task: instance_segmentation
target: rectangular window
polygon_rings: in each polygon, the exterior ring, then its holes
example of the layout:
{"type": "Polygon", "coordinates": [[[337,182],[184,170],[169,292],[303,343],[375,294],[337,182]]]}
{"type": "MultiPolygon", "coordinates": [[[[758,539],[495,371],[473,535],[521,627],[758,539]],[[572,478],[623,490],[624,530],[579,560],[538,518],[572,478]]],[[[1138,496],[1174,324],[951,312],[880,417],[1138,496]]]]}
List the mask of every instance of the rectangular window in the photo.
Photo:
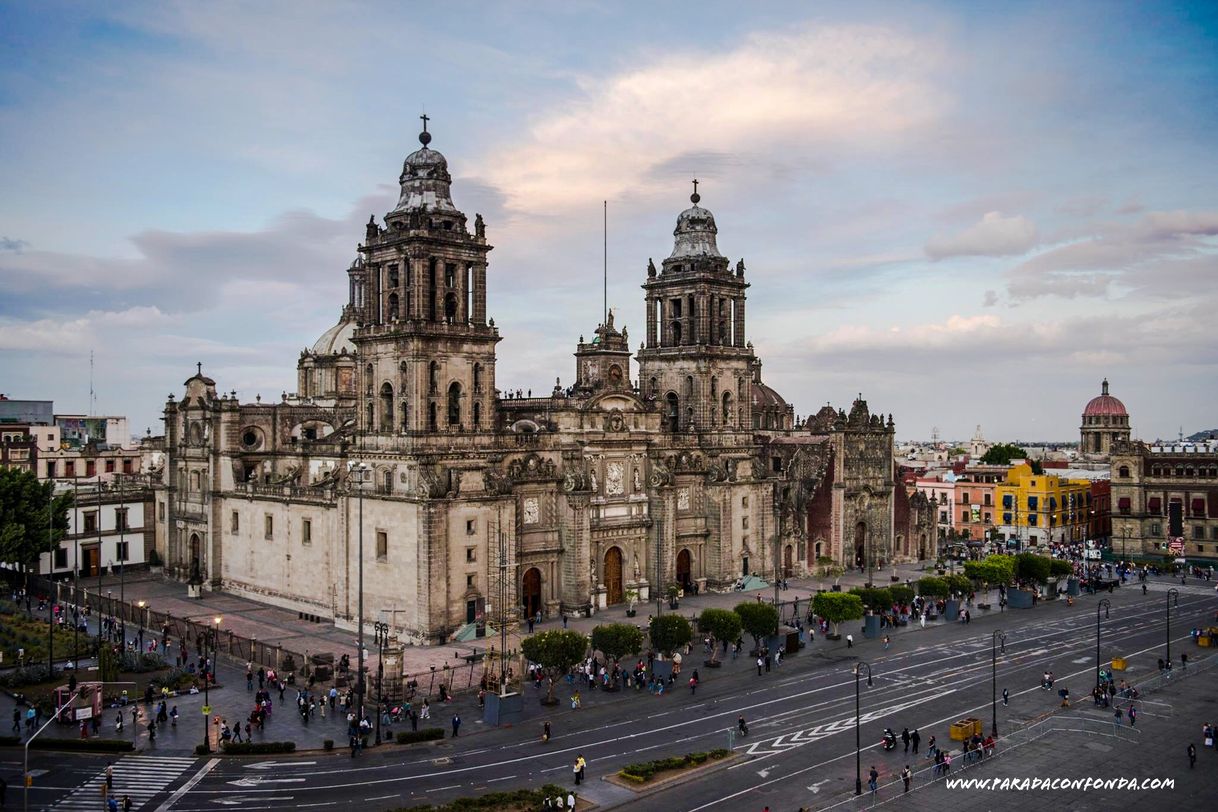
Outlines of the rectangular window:
{"type": "Polygon", "coordinates": [[[107,473],[113,473],[115,470],[115,461],[112,459],[107,459],[105,462],[105,469],[107,473]]]}
{"type": "Polygon", "coordinates": [[[56,569],[63,569],[68,566],[67,557],[67,548],[61,547],[57,547],[54,551],[54,562],[53,567],[56,569]]]}
{"type": "Polygon", "coordinates": [[[745,516],[742,520],[742,528],[747,530],[749,527],[749,517],[745,516]]]}
{"type": "Polygon", "coordinates": [[[128,474],[132,473],[132,460],[128,458],[124,458],[122,462],[122,471],[124,474],[128,474]]]}
{"type": "Polygon", "coordinates": [[[96,476],[96,465],[94,461],[86,461],[86,470],[85,477],[92,477],[96,476]]]}
{"type": "Polygon", "coordinates": [[[230,532],[233,534],[238,534],[240,524],[239,517],[239,512],[235,510],[231,512],[230,521],[230,532]]]}
{"type": "Polygon", "coordinates": [[[1027,506],[1029,511],[1034,511],[1038,510],[1039,498],[1035,496],[1029,496],[1027,499],[1027,506]]]}
{"type": "Polygon", "coordinates": [[[1162,535],[1161,524],[1157,523],[1151,523],[1150,528],[1150,535],[1157,537],[1162,535]]]}
{"type": "Polygon", "coordinates": [[[987,525],[992,523],[992,515],[989,511],[984,514],[984,521],[987,525]]]}
{"type": "Polygon", "coordinates": [[[939,518],[939,523],[947,523],[949,520],[947,511],[940,511],[939,518]]]}
{"type": "Polygon", "coordinates": [[[388,546],[387,533],[384,531],[376,531],[376,552],[377,560],[382,561],[387,560],[387,554],[388,546]]]}
{"type": "Polygon", "coordinates": [[[126,561],[130,558],[129,546],[129,542],[125,541],[117,542],[116,549],[117,547],[117,559],[121,562],[126,561]]]}
{"type": "Polygon", "coordinates": [[[468,547],[465,551],[465,561],[471,563],[476,561],[476,548],[468,547]]]}
{"type": "Polygon", "coordinates": [[[988,492],[984,494],[983,503],[986,506],[991,506],[992,500],[992,494],[988,492]]]}
{"type": "Polygon", "coordinates": [[[1003,515],[1003,524],[1008,525],[1012,524],[1012,514],[1004,512],[1003,515]]]}
{"type": "Polygon", "coordinates": [[[115,510],[115,516],[116,530],[121,531],[125,531],[129,530],[128,515],[129,508],[120,508],[115,510]]]}
{"type": "Polygon", "coordinates": [[[476,520],[471,519],[466,521],[466,535],[474,535],[476,531],[476,520]]]}
{"type": "Polygon", "coordinates": [[[1028,526],[1037,526],[1038,522],[1038,515],[1034,513],[1030,513],[1028,516],[1028,526]]]}
{"type": "Polygon", "coordinates": [[[158,521],[165,521],[165,502],[158,502],[158,521]]]}
{"type": "Polygon", "coordinates": [[[1211,536],[1212,540],[1218,541],[1218,526],[1213,526],[1211,529],[1211,536]]]}
{"type": "Polygon", "coordinates": [[[961,504],[966,505],[970,504],[970,494],[966,491],[961,493],[961,504]]]}
{"type": "Polygon", "coordinates": [[[747,508],[748,506],[748,496],[746,495],[742,497],[741,502],[743,508],[747,508]]]}
{"type": "Polygon", "coordinates": [[[55,478],[56,474],[56,463],[52,460],[47,460],[46,477],[49,478],[55,478]]]}
{"type": "Polygon", "coordinates": [[[475,585],[475,575],[471,574],[466,574],[466,582],[467,588],[473,589],[475,585]]]}
{"type": "Polygon", "coordinates": [[[1205,537],[1205,528],[1200,525],[1194,525],[1193,528],[1193,538],[1196,539],[1203,540],[1205,537]]]}
{"type": "Polygon", "coordinates": [[[272,514],[265,514],[264,519],[264,538],[269,540],[273,539],[274,527],[274,520],[272,514]]]}
{"type": "Polygon", "coordinates": [[[83,532],[88,533],[97,532],[98,528],[98,515],[96,511],[89,511],[84,513],[84,523],[83,532]]]}
{"type": "Polygon", "coordinates": [[[301,524],[301,542],[305,545],[310,545],[312,540],[311,525],[311,519],[307,518],[303,518],[301,524]]]}
{"type": "Polygon", "coordinates": [[[75,461],[65,461],[65,477],[76,477],[75,461]]]}

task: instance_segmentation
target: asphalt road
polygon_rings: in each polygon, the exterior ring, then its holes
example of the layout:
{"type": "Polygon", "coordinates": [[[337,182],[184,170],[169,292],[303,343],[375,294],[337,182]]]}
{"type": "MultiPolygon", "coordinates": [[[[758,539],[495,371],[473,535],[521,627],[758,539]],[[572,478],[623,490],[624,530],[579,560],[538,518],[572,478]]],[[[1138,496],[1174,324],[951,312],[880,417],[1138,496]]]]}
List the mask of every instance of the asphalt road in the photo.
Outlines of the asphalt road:
{"type": "MultiPolygon", "coordinates": [[[[158,766],[162,777],[172,777],[136,807],[157,812],[317,808],[385,809],[543,783],[572,784],[571,765],[579,753],[590,762],[584,794],[603,808],[686,810],[790,809],[823,806],[852,793],[854,784],[854,662],[861,657],[873,667],[874,686],[861,686],[862,772],[874,763],[887,778],[907,762],[902,752],[882,753],[877,745],[884,727],[919,727],[924,747],[932,734],[945,745],[950,722],[971,715],[990,723],[992,631],[1001,628],[1007,635],[1006,652],[997,658],[997,689],[1010,688],[1011,706],[998,705],[999,731],[1056,708],[1058,695],[1038,689],[1041,672],[1049,668],[1076,699],[1083,700],[1094,683],[1096,608],[1100,598],[1111,598],[1112,616],[1102,620],[1101,660],[1120,654],[1131,659],[1130,681],[1154,674],[1165,641],[1164,606],[1168,581],[1160,581],[1145,598],[1134,583],[1107,595],[1081,597],[1072,608],[1059,601],[1025,611],[974,613],[973,623],[898,629],[888,652],[875,640],[851,648],[821,640],[761,678],[743,659],[716,670],[701,668],[702,684],[694,697],[685,688],[660,698],[630,691],[590,702],[581,711],[542,709],[532,688],[526,689],[526,721],[517,729],[487,729],[467,715],[461,737],[438,745],[384,746],[352,759],[343,753],[250,759],[195,759],[158,766]],[[723,746],[741,713],[749,720],[750,736],[734,743],[739,759],[707,776],[642,796],[599,779],[627,763],[723,746]],[[540,722],[550,718],[556,735],[548,745],[540,742],[540,722]]],[[[32,796],[31,809],[78,807],[51,804],[74,797],[97,798],[86,785],[102,771],[105,760],[35,755],[34,766],[49,765],[32,796]]],[[[1218,598],[1211,585],[1189,581],[1172,616],[1173,655],[1200,653],[1188,639],[1191,626],[1213,621],[1218,598]]],[[[448,727],[448,715],[437,711],[435,722],[448,727]]],[[[10,787],[9,805],[21,792],[10,787]]]]}

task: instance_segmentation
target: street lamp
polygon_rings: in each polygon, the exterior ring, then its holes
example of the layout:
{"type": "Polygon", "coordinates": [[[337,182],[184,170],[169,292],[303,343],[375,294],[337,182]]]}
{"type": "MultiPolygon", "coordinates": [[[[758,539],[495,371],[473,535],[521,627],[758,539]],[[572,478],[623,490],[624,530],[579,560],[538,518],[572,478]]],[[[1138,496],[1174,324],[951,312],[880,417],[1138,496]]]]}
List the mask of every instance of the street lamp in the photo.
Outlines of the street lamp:
{"type": "Polygon", "coordinates": [[[1102,599],[1097,606],[1096,633],[1096,686],[1100,687],[1100,610],[1103,609],[1105,618],[1109,617],[1109,612],[1111,605],[1110,599],[1102,599]]]}
{"type": "Polygon", "coordinates": [[[376,743],[381,743],[381,717],[383,713],[383,660],[385,647],[388,643],[389,623],[377,621],[374,625],[375,644],[378,648],[377,708],[376,729],[376,743]]]}
{"type": "Polygon", "coordinates": [[[137,605],[141,611],[139,621],[139,652],[142,656],[144,645],[144,626],[146,601],[141,599],[137,603],[137,605]]]}
{"type": "Polygon", "coordinates": [[[367,466],[362,462],[353,466],[350,472],[357,491],[359,524],[358,539],[358,608],[357,631],[357,681],[356,685],[357,705],[357,724],[363,721],[365,710],[364,706],[365,688],[364,661],[364,643],[363,639],[364,627],[364,558],[363,539],[364,535],[363,508],[363,486],[370,472],[367,466]]]}
{"type": "Polygon", "coordinates": [[[996,716],[996,655],[999,649],[998,646],[1001,646],[1001,652],[1005,654],[1005,647],[1006,635],[1004,631],[1000,630],[995,630],[992,634],[992,720],[991,735],[995,737],[998,735],[996,716]]]}
{"type": "Polygon", "coordinates": [[[1165,608],[1166,628],[1166,659],[1167,667],[1170,668],[1171,660],[1171,656],[1170,645],[1171,641],[1170,624],[1170,611],[1173,604],[1178,607],[1178,601],[1179,589],[1173,588],[1168,590],[1167,595],[1167,604],[1165,608]]]}
{"type": "MultiPolygon", "coordinates": [[[[210,714],[209,689],[211,678],[206,663],[203,672],[205,700],[204,705],[205,710],[203,746],[204,752],[211,753],[210,738],[210,714]]],[[[211,659],[211,673],[214,673],[217,644],[217,638],[222,618],[217,615],[213,620],[213,626],[203,629],[204,645],[204,653],[210,648],[213,655],[211,659]]]]}
{"type": "Polygon", "coordinates": [[[862,669],[867,669],[867,683],[869,687],[873,686],[872,671],[870,664],[860,660],[855,665],[854,672],[856,687],[856,712],[855,716],[856,738],[856,781],[855,796],[862,795],[861,766],[860,752],[861,748],[860,733],[860,680],[862,669]]]}

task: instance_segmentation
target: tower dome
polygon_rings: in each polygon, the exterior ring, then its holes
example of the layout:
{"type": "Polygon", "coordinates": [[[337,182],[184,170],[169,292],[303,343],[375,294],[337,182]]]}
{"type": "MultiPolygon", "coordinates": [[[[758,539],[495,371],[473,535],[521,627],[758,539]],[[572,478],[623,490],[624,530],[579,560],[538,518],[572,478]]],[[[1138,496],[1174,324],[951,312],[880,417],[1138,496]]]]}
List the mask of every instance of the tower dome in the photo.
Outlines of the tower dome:
{"type": "Polygon", "coordinates": [[[1083,417],[1108,416],[1129,416],[1123,403],[1117,398],[1109,394],[1109,384],[1105,378],[1102,383],[1102,391],[1100,395],[1095,397],[1088,402],[1083,413],[1083,417]]]}
{"type": "Polygon", "coordinates": [[[427,130],[427,119],[424,115],[424,130],[418,135],[422,147],[406,157],[399,180],[401,189],[400,199],[390,215],[423,210],[445,213],[459,214],[451,198],[451,179],[446,158],[439,152],[428,147],[433,137],[427,130]]]}
{"type": "Polygon", "coordinates": [[[695,190],[690,199],[693,205],[679,214],[674,232],[674,247],[669,259],[688,258],[707,256],[722,257],[717,247],[717,228],[713,213],[700,206],[700,196],[696,190],[698,181],[694,181],[695,190]]]}

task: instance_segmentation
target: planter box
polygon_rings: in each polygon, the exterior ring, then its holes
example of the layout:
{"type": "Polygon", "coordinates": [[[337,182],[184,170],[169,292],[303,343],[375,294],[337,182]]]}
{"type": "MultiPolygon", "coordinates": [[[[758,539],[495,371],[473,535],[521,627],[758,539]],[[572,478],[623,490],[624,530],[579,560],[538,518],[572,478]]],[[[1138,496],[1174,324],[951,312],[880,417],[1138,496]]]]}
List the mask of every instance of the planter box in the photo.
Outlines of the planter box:
{"type": "Polygon", "coordinates": [[[976,608],[983,610],[987,610],[991,609],[991,604],[987,603],[978,603],[976,608]]]}
{"type": "Polygon", "coordinates": [[[670,610],[679,610],[679,602],[674,600],[669,600],[669,606],[670,610]]]}
{"type": "Polygon", "coordinates": [[[841,634],[834,634],[830,633],[823,636],[830,641],[839,641],[843,638],[841,634]]]}
{"type": "Polygon", "coordinates": [[[519,721],[523,713],[523,698],[521,694],[514,692],[501,696],[497,693],[488,692],[485,696],[483,712],[483,720],[486,724],[496,726],[509,726],[519,721]]]}
{"type": "Polygon", "coordinates": [[[899,581],[899,579],[900,579],[898,575],[891,575],[890,577],[890,581],[894,583],[899,581]]]}
{"type": "Polygon", "coordinates": [[[867,639],[874,639],[878,637],[880,632],[880,617],[877,615],[869,615],[864,618],[864,625],[862,631],[863,637],[867,639]]]}
{"type": "Polygon", "coordinates": [[[637,610],[630,609],[626,611],[626,617],[631,618],[635,617],[637,614],[637,610]]]}
{"type": "Polygon", "coordinates": [[[1020,589],[1009,589],[1007,593],[1007,605],[1013,609],[1030,609],[1033,605],[1033,593],[1029,591],[1020,589]]]}
{"type": "Polygon", "coordinates": [[[956,621],[959,617],[959,601],[949,599],[945,603],[944,617],[948,621],[956,621]]]}
{"type": "Polygon", "coordinates": [[[834,592],[841,592],[842,588],[840,584],[835,584],[830,588],[834,592]]]}

